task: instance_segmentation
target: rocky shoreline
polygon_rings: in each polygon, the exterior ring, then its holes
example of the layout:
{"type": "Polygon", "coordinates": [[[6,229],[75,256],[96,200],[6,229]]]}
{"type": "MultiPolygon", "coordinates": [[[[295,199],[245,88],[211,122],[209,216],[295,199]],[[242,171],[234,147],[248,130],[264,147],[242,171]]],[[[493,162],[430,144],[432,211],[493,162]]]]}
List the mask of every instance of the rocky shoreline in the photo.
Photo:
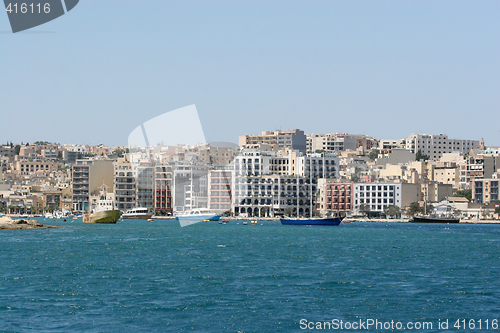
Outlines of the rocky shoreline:
{"type": "Polygon", "coordinates": [[[6,216],[0,218],[0,229],[10,229],[8,230],[17,229],[27,229],[50,228],[58,228],[60,227],[54,226],[48,226],[41,223],[35,220],[22,219],[16,220],[6,216]]]}

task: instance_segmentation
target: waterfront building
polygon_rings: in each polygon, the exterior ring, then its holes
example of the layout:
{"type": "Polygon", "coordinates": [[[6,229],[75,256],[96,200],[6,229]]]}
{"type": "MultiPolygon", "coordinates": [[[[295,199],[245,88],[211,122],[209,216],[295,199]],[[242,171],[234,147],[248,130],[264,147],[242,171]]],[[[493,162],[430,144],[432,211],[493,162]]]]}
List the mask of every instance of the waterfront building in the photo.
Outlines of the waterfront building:
{"type": "Polygon", "coordinates": [[[479,140],[467,140],[449,139],[447,135],[443,134],[436,135],[420,134],[411,134],[406,140],[406,149],[412,150],[410,151],[416,154],[419,150],[423,154],[429,156],[429,158],[436,161],[445,153],[449,153],[460,152],[465,154],[469,154],[471,150],[479,148],[480,144],[479,140]]]}
{"type": "Polygon", "coordinates": [[[411,202],[417,202],[421,200],[421,190],[419,184],[403,183],[378,182],[376,183],[354,183],[353,210],[355,213],[366,212],[370,215],[379,215],[384,213],[388,206],[396,206],[403,210],[410,205],[411,202]]]}
{"type": "Polygon", "coordinates": [[[155,207],[155,191],[154,187],[155,181],[154,177],[155,175],[155,168],[154,163],[148,160],[142,160],[133,165],[133,171],[134,177],[136,181],[135,188],[136,186],[136,198],[135,202],[137,207],[146,208],[152,211],[155,207]]]}
{"type": "Polygon", "coordinates": [[[96,196],[99,194],[100,188],[103,184],[108,187],[108,192],[113,192],[113,161],[106,159],[99,160],[93,159],[80,159],[75,161],[75,163],[72,167],[72,182],[73,186],[72,191],[72,196],[73,210],[80,211],[90,210],[90,196],[96,196]]]}
{"type": "Polygon", "coordinates": [[[208,181],[209,195],[209,206],[210,210],[220,212],[218,213],[223,213],[231,211],[231,205],[232,191],[233,185],[232,183],[234,175],[234,166],[233,164],[225,166],[217,166],[213,169],[209,171],[208,181]]]}
{"type": "Polygon", "coordinates": [[[208,208],[208,174],[209,166],[204,164],[183,164],[179,162],[174,165],[173,174],[173,190],[174,212],[179,213],[197,208],[208,208]]]}
{"type": "Polygon", "coordinates": [[[136,207],[136,180],[134,175],[133,164],[128,160],[127,155],[122,158],[118,158],[117,162],[113,162],[114,174],[114,180],[113,184],[114,188],[114,196],[115,207],[121,211],[125,211],[136,207]]]}
{"type": "MultiPolygon", "coordinates": [[[[246,150],[234,159],[234,180],[232,212],[237,215],[241,214],[249,216],[281,216],[285,215],[294,216],[300,215],[309,217],[313,212],[315,204],[314,198],[317,190],[317,177],[327,171],[323,166],[323,157],[317,156],[306,158],[298,151],[276,152],[263,152],[256,150],[246,150]],[[321,171],[319,167],[319,160],[321,160],[321,171]]],[[[329,166],[328,173],[336,172],[330,169],[331,160],[328,156],[329,166]]]]}
{"type": "Polygon", "coordinates": [[[315,193],[316,189],[316,185],[310,183],[310,180],[299,176],[281,175],[271,174],[255,176],[248,176],[235,170],[233,197],[233,205],[232,209],[234,214],[243,214],[248,216],[265,217],[284,216],[282,215],[295,216],[309,216],[314,209],[314,203],[311,193],[315,193]]]}
{"type": "Polygon", "coordinates": [[[292,130],[279,130],[271,132],[272,131],[264,131],[259,135],[239,135],[239,146],[261,144],[278,145],[279,148],[283,149],[288,148],[294,150],[298,150],[304,153],[306,152],[306,144],[307,140],[303,130],[296,129],[292,130]]]}
{"type": "Polygon", "coordinates": [[[344,182],[337,180],[318,179],[318,187],[320,192],[319,199],[319,205],[318,209],[322,212],[323,215],[330,216],[344,216],[350,213],[353,207],[353,190],[354,182],[344,182]]]}
{"type": "Polygon", "coordinates": [[[172,190],[173,168],[173,164],[156,164],[155,167],[155,212],[165,212],[169,215],[173,214],[172,197],[172,190]]]}
{"type": "Polygon", "coordinates": [[[62,191],[56,190],[51,190],[43,193],[43,197],[41,206],[46,207],[52,210],[62,210],[63,206],[62,204],[63,202],[63,198],[62,191]]]}

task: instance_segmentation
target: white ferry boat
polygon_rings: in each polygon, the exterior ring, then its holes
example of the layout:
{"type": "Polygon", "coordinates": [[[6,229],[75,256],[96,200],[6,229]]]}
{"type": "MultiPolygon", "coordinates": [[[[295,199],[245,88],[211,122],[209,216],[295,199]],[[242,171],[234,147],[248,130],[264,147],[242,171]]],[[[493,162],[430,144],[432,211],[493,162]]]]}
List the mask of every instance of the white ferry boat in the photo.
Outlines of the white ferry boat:
{"type": "Polygon", "coordinates": [[[153,214],[146,208],[145,208],[137,207],[139,208],[135,208],[127,210],[126,212],[122,214],[121,218],[124,219],[149,219],[151,218],[153,214]]]}
{"type": "Polygon", "coordinates": [[[185,212],[182,214],[176,216],[176,218],[179,222],[181,226],[185,226],[196,223],[200,222],[209,221],[218,221],[221,217],[216,213],[211,211],[207,208],[197,208],[185,212]]]}

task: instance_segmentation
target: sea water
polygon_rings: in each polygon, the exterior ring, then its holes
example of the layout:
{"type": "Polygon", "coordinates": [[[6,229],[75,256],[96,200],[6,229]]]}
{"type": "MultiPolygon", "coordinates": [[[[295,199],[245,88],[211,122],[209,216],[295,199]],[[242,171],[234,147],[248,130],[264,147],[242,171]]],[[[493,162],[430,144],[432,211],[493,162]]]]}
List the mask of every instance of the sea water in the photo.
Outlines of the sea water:
{"type": "Polygon", "coordinates": [[[470,320],[474,320],[476,331],[494,331],[494,320],[500,320],[500,225],[475,225],[384,223],[353,223],[336,226],[284,226],[272,221],[245,225],[232,220],[229,224],[201,223],[182,228],[174,221],[120,221],[116,224],[84,224],[79,220],[40,220],[46,224],[60,225],[61,229],[0,230],[0,332],[301,332],[313,327],[331,331],[399,331],[387,323],[433,323],[432,327],[420,331],[445,332],[470,331],[470,320]],[[372,320],[381,324],[366,327],[372,320]]]}

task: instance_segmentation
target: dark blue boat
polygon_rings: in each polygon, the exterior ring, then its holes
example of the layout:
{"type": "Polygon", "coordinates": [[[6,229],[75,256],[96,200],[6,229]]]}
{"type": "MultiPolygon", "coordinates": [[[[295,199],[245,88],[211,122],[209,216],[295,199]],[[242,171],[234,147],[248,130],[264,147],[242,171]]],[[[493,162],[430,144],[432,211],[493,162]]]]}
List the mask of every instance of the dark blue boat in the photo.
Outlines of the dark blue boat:
{"type": "Polygon", "coordinates": [[[313,219],[315,218],[309,219],[287,219],[281,218],[280,220],[282,225],[332,225],[336,226],[340,224],[344,218],[345,217],[337,217],[333,218],[319,218],[313,219]]]}

